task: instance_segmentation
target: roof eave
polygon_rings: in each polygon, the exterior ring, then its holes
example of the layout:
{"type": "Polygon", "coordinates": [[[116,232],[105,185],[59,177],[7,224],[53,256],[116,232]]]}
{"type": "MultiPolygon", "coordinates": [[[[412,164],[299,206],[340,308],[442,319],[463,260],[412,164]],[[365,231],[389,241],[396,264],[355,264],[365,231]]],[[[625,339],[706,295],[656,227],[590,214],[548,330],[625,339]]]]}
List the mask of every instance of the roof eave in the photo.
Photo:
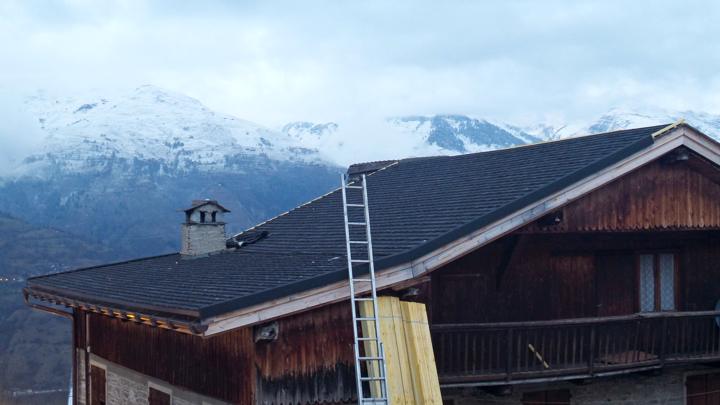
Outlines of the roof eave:
{"type": "Polygon", "coordinates": [[[116,301],[111,299],[95,297],[63,289],[29,284],[23,291],[27,304],[31,298],[70,308],[83,310],[97,313],[168,329],[176,330],[187,333],[201,335],[208,328],[201,324],[198,311],[116,301]]]}

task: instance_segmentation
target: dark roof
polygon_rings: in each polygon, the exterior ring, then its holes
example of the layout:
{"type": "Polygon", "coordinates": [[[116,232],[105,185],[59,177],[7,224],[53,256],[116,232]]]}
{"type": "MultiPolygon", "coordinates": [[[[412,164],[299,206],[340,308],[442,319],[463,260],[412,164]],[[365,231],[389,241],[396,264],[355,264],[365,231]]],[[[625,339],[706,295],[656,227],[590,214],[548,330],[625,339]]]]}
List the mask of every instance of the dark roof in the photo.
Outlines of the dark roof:
{"type": "MultiPolygon", "coordinates": [[[[566,187],[652,144],[652,134],[665,126],[656,126],[472,154],[404,159],[375,172],[367,179],[376,266],[378,270],[409,261],[566,187]]],[[[32,290],[50,292],[65,297],[127,310],[150,310],[154,313],[199,319],[227,312],[346,279],[345,242],[340,191],[336,190],[246,231],[243,236],[252,238],[254,233],[267,232],[266,236],[235,250],[196,259],[186,259],[177,254],[142,259],[28,279],[28,287],[32,290]]]]}

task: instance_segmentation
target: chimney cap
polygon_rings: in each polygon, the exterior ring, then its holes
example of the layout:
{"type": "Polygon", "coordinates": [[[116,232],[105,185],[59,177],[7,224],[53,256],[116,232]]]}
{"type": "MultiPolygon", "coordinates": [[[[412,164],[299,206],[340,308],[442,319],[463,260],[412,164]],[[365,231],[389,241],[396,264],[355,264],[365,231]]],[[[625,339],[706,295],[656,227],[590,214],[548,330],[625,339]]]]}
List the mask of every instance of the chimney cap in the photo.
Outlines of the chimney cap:
{"type": "Polygon", "coordinates": [[[224,212],[231,212],[231,211],[221,205],[217,202],[217,200],[208,199],[205,199],[201,200],[193,200],[190,208],[184,209],[182,210],[187,213],[194,210],[200,207],[207,205],[214,205],[221,209],[224,212]]]}

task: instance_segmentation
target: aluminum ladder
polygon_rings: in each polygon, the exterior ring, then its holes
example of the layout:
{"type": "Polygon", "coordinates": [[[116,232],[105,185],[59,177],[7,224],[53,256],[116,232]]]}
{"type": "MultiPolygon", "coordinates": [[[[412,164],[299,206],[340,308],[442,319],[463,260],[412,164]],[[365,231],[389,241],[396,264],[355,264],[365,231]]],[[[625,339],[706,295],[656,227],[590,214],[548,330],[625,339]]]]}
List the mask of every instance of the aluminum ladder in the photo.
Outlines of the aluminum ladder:
{"type": "Polygon", "coordinates": [[[377,295],[373,256],[368,200],[366,176],[362,175],[360,180],[348,183],[349,179],[343,174],[341,180],[347,258],[354,339],[354,351],[358,405],[389,405],[385,356],[384,349],[380,336],[377,295]],[[359,305],[364,302],[372,302],[372,314],[359,315],[359,305]],[[365,248],[366,257],[359,259],[353,257],[353,246],[365,248]],[[355,264],[368,266],[368,274],[355,275],[355,264]],[[355,232],[350,229],[361,229],[364,228],[364,240],[355,232]],[[362,293],[366,291],[370,293],[370,297],[358,295],[358,290],[362,293]],[[358,191],[362,193],[361,199],[357,195],[358,191]],[[349,215],[349,209],[356,210],[349,215]],[[361,323],[360,329],[357,323],[361,323]]]}

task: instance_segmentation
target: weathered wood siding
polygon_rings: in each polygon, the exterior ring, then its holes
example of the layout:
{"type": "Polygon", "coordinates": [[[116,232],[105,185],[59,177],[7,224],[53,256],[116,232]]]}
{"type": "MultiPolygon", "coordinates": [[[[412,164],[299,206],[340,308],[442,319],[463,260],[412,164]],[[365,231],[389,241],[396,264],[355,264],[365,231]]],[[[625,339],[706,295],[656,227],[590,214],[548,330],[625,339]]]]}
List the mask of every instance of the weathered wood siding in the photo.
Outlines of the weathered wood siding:
{"type": "Polygon", "coordinates": [[[90,314],[89,331],[91,352],[103,358],[141,373],[202,394],[232,402],[251,403],[254,379],[252,330],[241,329],[206,340],[202,338],[120,320],[97,314],[90,314]]]}
{"type": "Polygon", "coordinates": [[[279,335],[276,341],[254,343],[253,328],[242,328],[206,339],[120,320],[97,314],[89,314],[89,330],[85,328],[82,321],[76,322],[75,332],[80,338],[77,346],[83,347],[84,337],[88,333],[92,353],[110,361],[141,373],[198,393],[233,403],[246,404],[269,404],[342,403],[352,401],[355,395],[352,343],[352,324],[348,303],[342,303],[279,320],[279,335]]]}
{"type": "Polygon", "coordinates": [[[271,342],[260,342],[254,345],[254,355],[257,372],[257,388],[258,404],[281,404],[350,403],[355,397],[353,342],[351,312],[349,303],[343,302],[306,313],[280,320],[278,340],[271,342]]]}
{"type": "Polygon", "coordinates": [[[545,320],[630,314],[638,311],[636,254],[647,251],[671,251],[677,253],[679,268],[678,290],[679,296],[679,310],[711,310],[720,296],[720,231],[668,232],[560,234],[524,234],[513,248],[506,238],[493,243],[433,273],[431,277],[431,317],[433,323],[458,323],[545,320]]]}
{"type": "Polygon", "coordinates": [[[564,207],[562,222],[556,226],[543,227],[535,225],[527,228],[528,231],[568,232],[587,231],[623,231],[681,229],[720,229],[720,183],[689,165],[681,163],[670,164],[656,161],[627,175],[604,187],[564,207]]]}
{"type": "Polygon", "coordinates": [[[570,318],[593,316],[595,311],[593,256],[585,252],[563,253],[553,252],[553,239],[546,236],[523,235],[516,245],[500,240],[438,270],[432,274],[431,289],[431,314],[433,323],[495,322],[570,318]]]}

